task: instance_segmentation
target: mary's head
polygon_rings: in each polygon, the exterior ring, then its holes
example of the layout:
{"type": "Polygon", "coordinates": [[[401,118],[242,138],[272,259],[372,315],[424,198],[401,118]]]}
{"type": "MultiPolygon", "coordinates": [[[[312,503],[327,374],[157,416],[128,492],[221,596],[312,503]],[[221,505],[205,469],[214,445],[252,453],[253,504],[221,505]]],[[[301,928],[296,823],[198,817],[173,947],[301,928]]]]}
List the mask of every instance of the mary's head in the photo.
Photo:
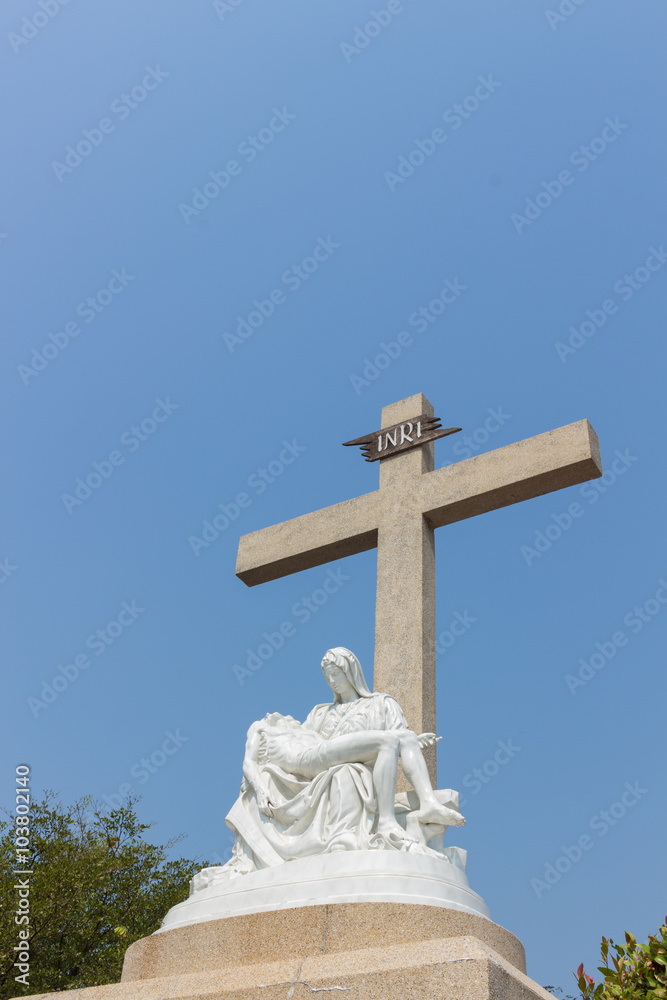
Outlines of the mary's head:
{"type": "Polygon", "coordinates": [[[321,665],[326,680],[334,693],[334,702],[350,701],[356,698],[367,698],[373,696],[367,684],[359,661],[351,651],[344,647],[334,647],[325,653],[321,665]]]}

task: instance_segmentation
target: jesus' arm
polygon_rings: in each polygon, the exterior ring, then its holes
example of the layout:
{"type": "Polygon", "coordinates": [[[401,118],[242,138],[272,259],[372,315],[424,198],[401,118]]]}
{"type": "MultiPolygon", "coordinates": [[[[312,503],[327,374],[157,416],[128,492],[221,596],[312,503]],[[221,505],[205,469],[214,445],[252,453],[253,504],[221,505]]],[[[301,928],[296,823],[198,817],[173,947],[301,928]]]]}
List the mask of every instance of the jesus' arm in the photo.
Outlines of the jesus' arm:
{"type": "Polygon", "coordinates": [[[260,811],[269,818],[273,815],[272,808],[274,804],[271,800],[269,790],[262,778],[258,763],[261,743],[261,729],[259,723],[254,723],[248,731],[243,766],[243,773],[247,782],[254,790],[257,797],[257,803],[260,811]]]}

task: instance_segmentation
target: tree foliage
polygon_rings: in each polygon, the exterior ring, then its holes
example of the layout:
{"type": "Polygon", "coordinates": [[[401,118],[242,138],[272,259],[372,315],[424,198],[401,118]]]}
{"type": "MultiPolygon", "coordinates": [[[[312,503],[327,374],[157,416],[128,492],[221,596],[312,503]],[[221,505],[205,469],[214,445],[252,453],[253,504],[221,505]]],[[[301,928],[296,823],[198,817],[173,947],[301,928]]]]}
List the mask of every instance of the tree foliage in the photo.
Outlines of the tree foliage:
{"type": "Polygon", "coordinates": [[[601,951],[603,963],[598,969],[604,980],[596,985],[595,980],[584,972],[583,964],[580,965],[575,975],[583,1000],[667,1000],[667,916],[664,923],[658,930],[658,935],[649,936],[647,944],[637,944],[635,937],[627,931],[625,935],[625,945],[616,944],[610,939],[602,938],[601,951]]]}
{"type": "Polygon", "coordinates": [[[181,838],[159,845],[146,842],[145,835],[152,825],[140,822],[135,812],[136,799],[117,809],[105,811],[88,795],[67,808],[50,792],[43,799],[31,805],[30,852],[24,865],[17,864],[13,824],[0,823],[0,889],[2,903],[0,921],[0,998],[119,982],[124,954],[131,943],[156,931],[169,908],[187,896],[189,879],[203,863],[187,859],[167,860],[167,853],[181,838]],[[16,946],[19,940],[16,917],[18,869],[30,870],[30,970],[28,987],[16,981],[16,946]]]}

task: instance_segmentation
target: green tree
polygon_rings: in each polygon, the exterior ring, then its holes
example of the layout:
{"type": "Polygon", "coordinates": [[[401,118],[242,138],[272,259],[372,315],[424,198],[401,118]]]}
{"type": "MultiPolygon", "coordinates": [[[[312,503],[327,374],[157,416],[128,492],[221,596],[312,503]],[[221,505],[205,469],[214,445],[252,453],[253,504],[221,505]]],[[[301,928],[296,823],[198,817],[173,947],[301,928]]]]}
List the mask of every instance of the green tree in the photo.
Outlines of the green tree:
{"type": "Polygon", "coordinates": [[[637,944],[635,937],[627,931],[625,935],[625,945],[616,944],[610,939],[602,938],[601,953],[604,964],[597,969],[603,976],[603,981],[596,985],[594,978],[586,974],[581,963],[575,975],[583,1000],[667,1000],[667,916],[664,923],[658,930],[658,935],[649,936],[647,944],[637,944]]]}
{"type": "Polygon", "coordinates": [[[168,909],[187,896],[189,879],[204,863],[183,858],[167,861],[167,853],[182,837],[159,846],[146,841],[145,834],[153,824],[140,823],[135,810],[136,798],[117,810],[105,811],[88,795],[66,808],[54,794],[47,792],[42,800],[31,805],[29,853],[24,864],[18,864],[13,823],[0,822],[0,887],[1,897],[0,938],[0,998],[119,982],[124,954],[131,943],[156,931],[168,909]],[[30,933],[29,943],[30,961],[29,986],[16,981],[16,946],[19,942],[19,927],[15,922],[18,894],[15,886],[22,877],[15,873],[24,868],[29,871],[30,933]]]}

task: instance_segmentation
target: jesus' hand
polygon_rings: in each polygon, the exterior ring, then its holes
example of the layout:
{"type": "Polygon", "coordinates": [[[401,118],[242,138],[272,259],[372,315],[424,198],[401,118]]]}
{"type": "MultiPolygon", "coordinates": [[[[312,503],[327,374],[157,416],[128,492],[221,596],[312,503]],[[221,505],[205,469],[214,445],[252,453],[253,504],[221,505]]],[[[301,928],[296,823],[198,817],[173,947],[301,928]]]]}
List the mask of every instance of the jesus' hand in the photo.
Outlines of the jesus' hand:
{"type": "Polygon", "coordinates": [[[258,807],[263,814],[269,818],[272,818],[273,814],[273,808],[274,804],[271,800],[269,794],[268,789],[262,787],[256,790],[258,807]]]}

